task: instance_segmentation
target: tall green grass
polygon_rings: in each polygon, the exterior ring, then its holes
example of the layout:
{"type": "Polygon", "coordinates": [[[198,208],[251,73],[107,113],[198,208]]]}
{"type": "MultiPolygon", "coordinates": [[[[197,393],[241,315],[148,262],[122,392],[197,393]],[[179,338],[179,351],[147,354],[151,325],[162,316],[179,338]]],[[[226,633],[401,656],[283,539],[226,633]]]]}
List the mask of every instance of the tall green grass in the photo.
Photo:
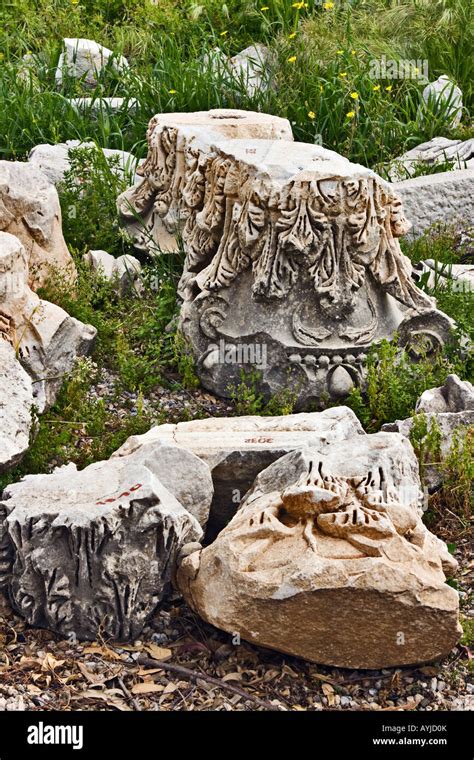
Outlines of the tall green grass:
{"type": "Polygon", "coordinates": [[[201,110],[218,107],[235,107],[264,111],[289,118],[297,140],[316,142],[381,171],[387,161],[435,134],[465,138],[473,134],[468,112],[472,99],[472,73],[470,0],[393,2],[386,0],[357,0],[341,3],[235,0],[222,3],[215,0],[89,0],[4,0],[0,13],[0,157],[23,159],[36,143],[89,138],[104,146],[132,150],[140,157],[145,153],[145,131],[149,118],[157,112],[201,110]],[[466,110],[461,128],[450,130],[441,113],[418,123],[417,114],[424,82],[417,80],[375,80],[370,77],[371,61],[383,55],[390,58],[428,59],[431,80],[443,72],[455,77],[464,90],[466,110]],[[53,78],[63,36],[87,36],[128,57],[132,68],[119,78],[110,67],[92,93],[76,81],[67,81],[59,92],[53,78]],[[243,82],[235,81],[225,67],[214,68],[204,57],[218,46],[230,56],[251,42],[263,42],[272,52],[268,85],[249,98],[243,82]],[[137,110],[131,113],[126,104],[119,114],[76,112],[67,99],[82,95],[95,97],[118,96],[139,101],[137,110]],[[28,67],[22,59],[28,54],[28,67]]]}

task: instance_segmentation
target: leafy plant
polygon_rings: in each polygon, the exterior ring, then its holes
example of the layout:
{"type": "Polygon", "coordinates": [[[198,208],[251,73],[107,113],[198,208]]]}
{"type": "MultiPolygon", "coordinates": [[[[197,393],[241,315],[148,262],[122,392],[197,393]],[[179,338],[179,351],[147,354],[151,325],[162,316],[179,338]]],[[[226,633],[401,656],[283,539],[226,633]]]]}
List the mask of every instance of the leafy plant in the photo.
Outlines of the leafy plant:
{"type": "Polygon", "coordinates": [[[297,393],[288,387],[282,389],[268,398],[261,389],[262,373],[253,367],[247,371],[240,369],[241,382],[236,386],[228,387],[232,401],[235,406],[235,412],[237,416],[246,415],[277,416],[293,413],[297,398],[297,393]]]}
{"type": "Polygon", "coordinates": [[[70,166],[59,189],[63,221],[63,231],[67,242],[77,250],[105,250],[113,255],[121,255],[129,250],[119,228],[116,206],[117,196],[132,184],[131,172],[123,171],[118,156],[106,157],[102,150],[93,146],[73,148],[69,152],[70,166]]]}
{"type": "Polygon", "coordinates": [[[453,347],[453,359],[439,352],[433,357],[423,356],[415,363],[404,348],[400,348],[396,338],[392,341],[383,340],[371,348],[367,360],[367,381],[365,393],[358,388],[353,389],[349,395],[347,403],[359,417],[365,428],[371,432],[379,430],[383,424],[412,416],[418,398],[424,390],[443,384],[447,375],[454,371],[462,372],[462,364],[453,362],[456,355],[453,347]]]}

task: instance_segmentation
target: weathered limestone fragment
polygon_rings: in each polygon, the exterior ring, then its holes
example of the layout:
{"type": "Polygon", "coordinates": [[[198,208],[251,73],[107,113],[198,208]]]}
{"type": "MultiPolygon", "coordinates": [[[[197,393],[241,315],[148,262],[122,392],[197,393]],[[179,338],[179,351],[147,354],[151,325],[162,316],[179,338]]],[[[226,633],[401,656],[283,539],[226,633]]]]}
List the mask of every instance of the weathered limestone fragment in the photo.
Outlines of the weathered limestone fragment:
{"type": "Polygon", "coordinates": [[[70,278],[72,282],[75,278],[75,267],[64,240],[61,223],[61,211],[57,191],[38,168],[28,163],[12,161],[0,161],[0,229],[17,237],[23,244],[27,252],[30,271],[30,286],[34,289],[40,288],[51,273],[51,267],[61,271],[61,276],[70,278]]]}
{"type": "Polygon", "coordinates": [[[114,283],[118,295],[123,296],[133,291],[139,296],[141,289],[141,285],[139,277],[142,270],[140,262],[133,256],[129,254],[125,254],[116,258],[107,252],[102,250],[90,250],[84,256],[84,260],[91,266],[93,270],[99,273],[108,280],[114,283]]]}
{"type": "Polygon", "coordinates": [[[381,433],[333,444],[324,455],[310,448],[288,454],[263,471],[232,521],[208,548],[184,547],[177,577],[178,585],[191,607],[210,623],[251,642],[323,664],[353,668],[376,668],[398,666],[435,660],[447,654],[459,639],[458,593],[444,581],[456,566],[445,545],[425,528],[421,519],[421,494],[417,462],[409,442],[401,436],[381,433]]]}
{"type": "Polygon", "coordinates": [[[131,113],[137,110],[139,104],[137,99],[133,98],[111,97],[100,97],[96,98],[86,97],[69,98],[70,103],[78,112],[85,112],[89,115],[108,114],[114,114],[125,111],[131,113]]]}
{"type": "Polygon", "coordinates": [[[267,89],[270,84],[269,68],[272,59],[272,55],[268,48],[262,44],[258,43],[250,46],[241,51],[229,60],[229,66],[235,80],[240,84],[242,84],[248,96],[252,97],[263,90],[267,89]]]}
{"type": "Polygon", "coordinates": [[[205,152],[210,150],[210,141],[219,137],[227,138],[287,140],[293,139],[289,120],[271,115],[234,109],[214,109],[202,112],[158,114],[151,119],[147,132],[148,154],[146,161],[136,172],[143,177],[142,182],[126,191],[118,199],[117,204],[121,219],[136,248],[154,256],[163,251],[179,251],[179,238],[190,209],[199,204],[204,181],[201,170],[205,163],[206,155],[189,154],[186,137],[198,132],[203,142],[201,147],[205,152]],[[188,188],[187,196],[183,198],[182,189],[191,173],[194,177],[194,186],[188,188]]]}
{"type": "Polygon", "coordinates": [[[101,74],[105,68],[110,67],[120,73],[128,68],[128,61],[122,56],[118,56],[112,51],[92,40],[81,38],[64,38],[63,43],[63,49],[59,58],[55,76],[57,87],[62,86],[65,77],[74,78],[82,81],[85,86],[92,88],[96,87],[101,74]]]}
{"type": "Polygon", "coordinates": [[[33,404],[33,393],[31,380],[17,359],[14,350],[10,344],[1,338],[1,330],[2,318],[0,310],[0,472],[10,469],[19,462],[28,449],[31,424],[31,411],[33,404]]]}
{"type": "Polygon", "coordinates": [[[419,167],[430,169],[438,165],[447,163],[452,164],[452,169],[474,168],[474,137],[465,141],[449,139],[445,137],[436,137],[431,140],[419,145],[393,160],[389,173],[391,181],[400,181],[411,177],[419,167]]]}
{"type": "Polygon", "coordinates": [[[215,79],[215,84],[224,89],[231,91],[234,97],[238,98],[240,93],[244,92],[250,97],[268,89],[271,84],[271,65],[274,57],[269,49],[260,42],[249,46],[232,57],[228,58],[220,48],[215,48],[204,55],[202,59],[203,67],[215,79]]]}
{"type": "MultiPolygon", "coordinates": [[[[310,446],[315,450],[326,452],[332,443],[365,434],[353,411],[346,407],[333,407],[322,412],[304,413],[272,417],[248,416],[229,418],[213,418],[155,426],[145,434],[130,437],[114,455],[122,457],[132,454],[139,455],[148,449],[153,451],[165,443],[173,443],[194,454],[206,463],[211,470],[214,489],[210,519],[210,531],[213,535],[226,525],[234,515],[242,499],[260,472],[277,459],[291,451],[310,446]]],[[[183,499],[176,497],[192,512],[183,499]]]]}
{"type": "Polygon", "coordinates": [[[131,153],[116,149],[98,148],[95,143],[76,140],[69,140],[64,143],[50,144],[39,144],[32,149],[28,157],[28,162],[38,168],[52,184],[57,185],[62,182],[67,171],[71,169],[70,151],[79,148],[95,149],[101,150],[109,162],[111,168],[120,178],[129,176],[134,177],[137,167],[141,162],[131,153]]]}
{"type": "Polygon", "coordinates": [[[427,390],[421,395],[417,402],[415,410],[418,413],[423,412],[427,413],[432,412],[453,412],[474,411],[474,386],[467,380],[461,380],[456,374],[451,374],[447,376],[444,386],[427,390]]]}
{"type": "Polygon", "coordinates": [[[177,551],[184,542],[199,540],[202,532],[198,522],[145,464],[125,458],[94,464],[79,472],[71,464],[48,475],[33,475],[7,488],[0,504],[0,585],[7,588],[13,606],[32,625],[51,628],[62,635],[94,640],[98,635],[123,640],[136,638],[148,618],[168,591],[177,551]]]}
{"type": "Polygon", "coordinates": [[[442,115],[446,122],[447,127],[456,127],[460,122],[462,117],[463,103],[461,90],[447,75],[441,75],[437,80],[428,84],[424,89],[422,95],[424,103],[424,108],[420,108],[419,115],[423,120],[430,118],[432,114],[442,115]]]}
{"type": "Polygon", "coordinates": [[[460,224],[471,223],[474,215],[474,168],[468,168],[416,177],[402,181],[393,184],[393,192],[401,199],[406,216],[412,226],[408,234],[412,237],[418,237],[435,224],[460,224]]]}
{"type": "Polygon", "coordinates": [[[448,288],[454,292],[465,292],[470,290],[474,290],[474,265],[464,264],[448,264],[430,259],[419,262],[413,267],[412,274],[414,281],[418,283],[422,277],[426,280],[426,285],[431,288],[448,288]]]}
{"type": "Polygon", "coordinates": [[[0,231],[0,337],[6,340],[15,350],[21,363],[33,381],[34,403],[40,413],[53,403],[64,377],[73,367],[77,357],[87,354],[96,336],[96,329],[90,325],[86,325],[71,317],[57,305],[40,299],[28,286],[28,259],[25,247],[15,235],[0,231]]]}

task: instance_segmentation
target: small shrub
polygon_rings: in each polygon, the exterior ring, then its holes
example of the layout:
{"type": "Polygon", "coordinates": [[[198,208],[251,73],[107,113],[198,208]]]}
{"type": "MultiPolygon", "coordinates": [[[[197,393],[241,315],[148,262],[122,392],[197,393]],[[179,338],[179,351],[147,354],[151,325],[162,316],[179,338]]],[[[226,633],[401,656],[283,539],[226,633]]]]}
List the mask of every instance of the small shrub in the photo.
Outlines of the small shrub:
{"type": "Polygon", "coordinates": [[[263,373],[252,367],[249,371],[241,370],[241,382],[236,386],[229,387],[232,401],[235,407],[235,412],[238,416],[245,415],[277,416],[291,414],[294,410],[298,394],[288,387],[284,388],[267,398],[260,388],[263,373]]]}
{"type": "Polygon", "coordinates": [[[365,428],[372,432],[379,430],[383,424],[412,416],[418,398],[424,390],[443,384],[447,375],[460,367],[442,353],[438,353],[434,358],[423,356],[417,363],[413,362],[405,349],[399,347],[395,338],[393,341],[383,340],[371,348],[367,360],[367,384],[364,393],[358,388],[353,389],[346,402],[358,416],[365,428]]]}

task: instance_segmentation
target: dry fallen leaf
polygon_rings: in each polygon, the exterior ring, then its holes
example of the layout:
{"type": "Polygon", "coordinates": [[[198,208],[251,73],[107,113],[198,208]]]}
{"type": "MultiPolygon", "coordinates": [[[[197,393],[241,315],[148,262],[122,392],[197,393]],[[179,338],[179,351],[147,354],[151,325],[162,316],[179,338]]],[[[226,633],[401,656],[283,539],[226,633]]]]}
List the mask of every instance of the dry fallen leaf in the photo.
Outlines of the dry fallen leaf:
{"type": "Polygon", "coordinates": [[[106,702],[110,706],[114,707],[122,711],[131,711],[131,709],[123,699],[117,698],[116,694],[122,695],[121,691],[117,689],[112,689],[103,691],[87,690],[70,696],[72,700],[89,699],[98,699],[106,702]]]}
{"type": "Polygon", "coordinates": [[[237,672],[233,672],[226,675],[221,679],[223,682],[234,681],[242,681],[242,674],[237,672]]]}
{"type": "Polygon", "coordinates": [[[151,643],[144,646],[144,650],[149,653],[152,658],[159,661],[166,661],[172,657],[172,651],[167,648],[163,648],[157,645],[151,643]]]}
{"type": "Polygon", "coordinates": [[[160,684],[156,684],[152,682],[143,682],[134,685],[131,690],[131,693],[135,695],[144,694],[163,692],[166,688],[160,684]]]}
{"type": "Polygon", "coordinates": [[[65,660],[57,660],[51,653],[47,653],[42,661],[41,666],[42,671],[49,671],[47,670],[53,671],[58,668],[65,664],[65,660]]]}
{"type": "Polygon", "coordinates": [[[335,694],[334,693],[334,688],[328,683],[323,683],[321,687],[323,692],[326,696],[335,694]]]}

